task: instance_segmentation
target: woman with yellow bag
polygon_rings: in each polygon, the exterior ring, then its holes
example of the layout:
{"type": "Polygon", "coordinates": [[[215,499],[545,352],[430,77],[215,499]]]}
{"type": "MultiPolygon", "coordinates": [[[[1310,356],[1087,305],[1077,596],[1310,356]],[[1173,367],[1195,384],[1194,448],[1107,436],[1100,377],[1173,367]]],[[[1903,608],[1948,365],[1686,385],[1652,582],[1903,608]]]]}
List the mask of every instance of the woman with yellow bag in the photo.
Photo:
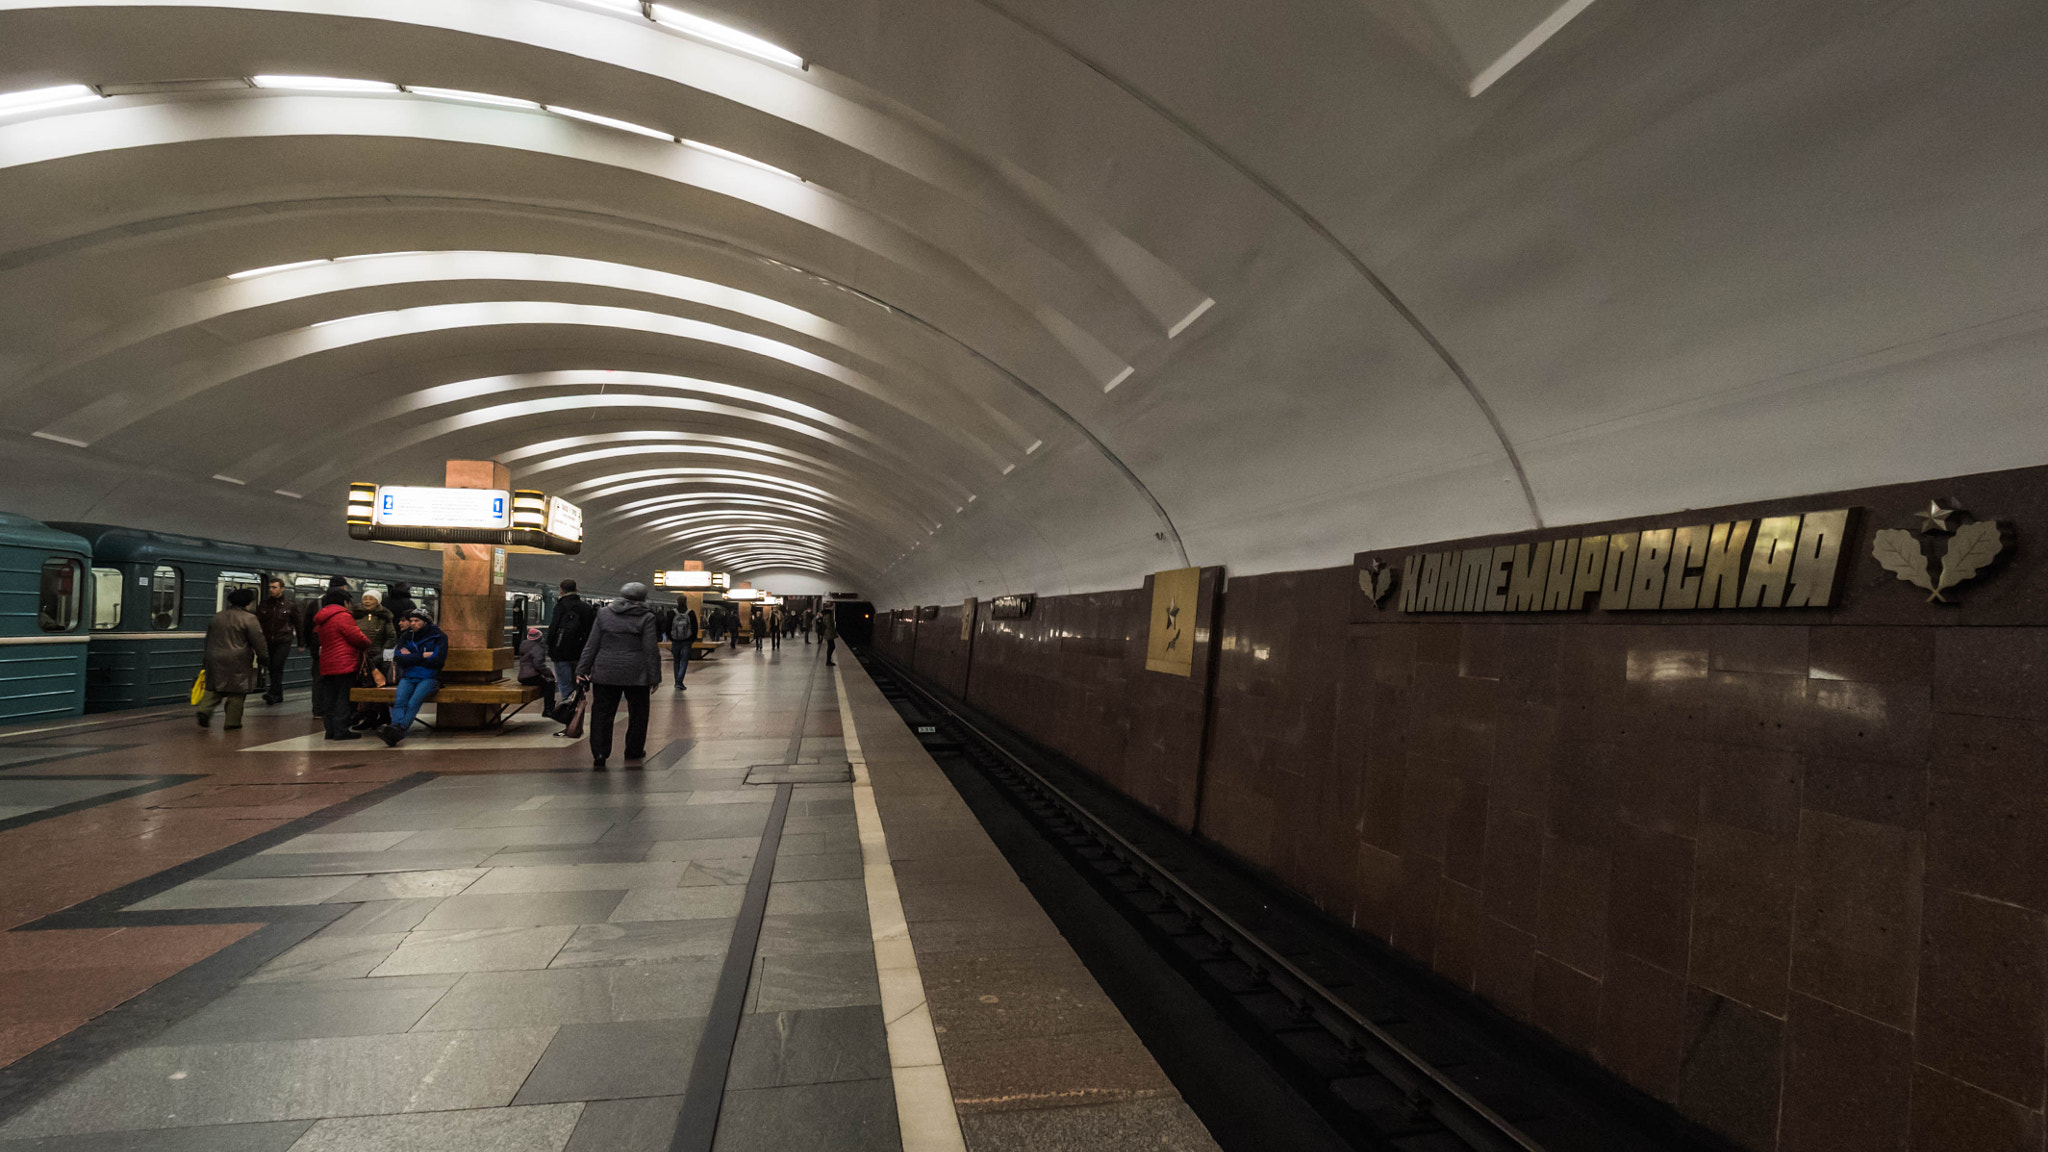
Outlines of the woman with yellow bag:
{"type": "Polygon", "coordinates": [[[209,726],[214,709],[225,700],[225,730],[241,729],[246,695],[258,688],[257,663],[269,648],[260,620],[247,608],[255,599],[254,589],[238,588],[227,594],[228,606],[213,616],[206,634],[200,678],[194,685],[197,725],[203,729],[209,726]]]}

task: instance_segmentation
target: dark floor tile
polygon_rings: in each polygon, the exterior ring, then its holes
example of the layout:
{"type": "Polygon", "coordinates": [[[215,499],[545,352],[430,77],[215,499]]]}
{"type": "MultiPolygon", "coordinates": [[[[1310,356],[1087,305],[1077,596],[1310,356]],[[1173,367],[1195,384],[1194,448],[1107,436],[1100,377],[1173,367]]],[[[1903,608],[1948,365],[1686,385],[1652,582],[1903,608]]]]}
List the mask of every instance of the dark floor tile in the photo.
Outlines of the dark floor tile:
{"type": "Polygon", "coordinates": [[[670,1152],[683,1096],[668,1096],[592,1102],[585,1106],[565,1152],[670,1152]]]}
{"type": "Polygon", "coordinates": [[[1907,1144],[1912,1073],[1912,1036],[1803,995],[1793,995],[1787,1021],[1785,1087],[1779,1133],[1781,1152],[1902,1152],[1907,1144]]]}
{"type": "Polygon", "coordinates": [[[1122,1017],[1068,947],[1044,948],[951,952],[920,957],[921,976],[935,1021],[952,1031],[980,1038],[1046,1037],[1115,1029],[1122,1017]]]}
{"type": "Polygon", "coordinates": [[[729,1091],[721,1110],[714,1152],[789,1152],[794,1149],[829,1149],[833,1152],[901,1152],[893,1086],[888,1078],[729,1091]]]}
{"type": "Polygon", "coordinates": [[[512,1103],[516,1105],[679,1095],[685,1089],[704,1021],[700,1018],[562,1025],[512,1103]]]}
{"type": "Polygon", "coordinates": [[[1077,1152],[1096,1149],[1145,1149],[1149,1152],[1213,1152],[1216,1146],[1208,1132],[1185,1104],[1176,1099],[1153,1099],[1084,1106],[973,1113],[960,1118],[968,1146],[976,1152],[1077,1152]]]}
{"type": "Polygon", "coordinates": [[[1045,1038],[962,1040],[950,1034],[938,1038],[959,1113],[1008,1110],[1057,1099],[1087,1099],[1102,1101],[1156,1097],[1173,1089],[1140,1040],[1126,1028],[1110,1031],[1045,1038]]]}
{"type": "Polygon", "coordinates": [[[1914,1069],[1911,1131],[1913,1152],[2037,1152],[2043,1145],[2042,1115],[1922,1066],[1914,1069]]]}
{"type": "Polygon", "coordinates": [[[891,1075],[885,1028],[879,1005],[840,1008],[756,1013],[743,1019],[726,1085],[728,1091],[838,1081],[884,1078],[891,1075]]]}

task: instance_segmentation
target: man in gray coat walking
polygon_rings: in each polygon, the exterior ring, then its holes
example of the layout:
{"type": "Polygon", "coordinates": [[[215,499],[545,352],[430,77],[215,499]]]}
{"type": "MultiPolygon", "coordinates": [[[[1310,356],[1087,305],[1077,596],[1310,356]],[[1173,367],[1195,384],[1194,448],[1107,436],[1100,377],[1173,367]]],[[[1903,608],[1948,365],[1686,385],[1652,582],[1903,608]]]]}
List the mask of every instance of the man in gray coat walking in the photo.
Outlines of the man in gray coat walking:
{"type": "Polygon", "coordinates": [[[613,726],[620,700],[623,696],[629,713],[624,757],[631,761],[645,758],[651,690],[663,681],[658,618],[646,602],[648,587],[636,581],[623,586],[619,598],[598,611],[577,664],[578,680],[593,685],[594,697],[587,727],[594,770],[604,770],[611,750],[613,726]]]}

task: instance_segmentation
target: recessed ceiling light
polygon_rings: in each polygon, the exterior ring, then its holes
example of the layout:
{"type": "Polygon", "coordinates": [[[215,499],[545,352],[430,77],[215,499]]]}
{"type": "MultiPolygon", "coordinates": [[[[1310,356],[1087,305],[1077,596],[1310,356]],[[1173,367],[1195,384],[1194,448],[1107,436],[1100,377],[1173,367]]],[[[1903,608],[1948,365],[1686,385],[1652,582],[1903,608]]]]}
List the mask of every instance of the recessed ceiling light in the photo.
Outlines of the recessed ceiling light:
{"type": "Polygon", "coordinates": [[[373,80],[332,77],[285,75],[256,75],[251,78],[256,88],[335,92],[395,92],[400,90],[398,84],[373,80]]]}
{"type": "Polygon", "coordinates": [[[679,142],[688,147],[727,159],[799,182],[804,182],[802,178],[793,173],[739,153],[683,137],[679,142]]]}
{"type": "Polygon", "coordinates": [[[651,12],[656,22],[706,41],[796,69],[804,69],[804,58],[766,40],[702,17],[663,4],[652,5],[651,12]]]}
{"type": "Polygon", "coordinates": [[[229,274],[227,278],[231,280],[240,280],[283,271],[330,263],[328,259],[322,258],[257,268],[229,274]]]}
{"type": "Polygon", "coordinates": [[[546,110],[568,117],[665,141],[676,142],[676,137],[668,133],[639,124],[556,105],[543,105],[546,110]]]}
{"type": "Polygon", "coordinates": [[[489,105],[533,109],[540,109],[542,105],[534,101],[486,93],[408,85],[404,90],[414,94],[457,101],[489,105]]]}
{"type": "Polygon", "coordinates": [[[82,84],[67,84],[0,94],[0,115],[43,110],[96,101],[102,98],[93,88],[82,84]]]}

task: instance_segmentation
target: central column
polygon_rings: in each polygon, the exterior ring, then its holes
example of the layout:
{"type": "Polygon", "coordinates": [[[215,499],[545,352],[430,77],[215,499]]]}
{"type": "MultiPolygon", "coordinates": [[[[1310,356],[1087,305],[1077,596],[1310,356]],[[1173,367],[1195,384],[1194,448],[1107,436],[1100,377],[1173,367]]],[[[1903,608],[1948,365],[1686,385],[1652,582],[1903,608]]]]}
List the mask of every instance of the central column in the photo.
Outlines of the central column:
{"type": "MultiPolygon", "coordinates": [[[[448,636],[449,652],[441,677],[444,685],[478,685],[499,681],[516,660],[513,650],[503,646],[506,615],[506,549],[500,546],[468,544],[442,545],[441,619],[436,622],[448,636]]],[[[509,467],[495,461],[447,461],[446,487],[510,490],[509,467]]],[[[477,729],[493,721],[501,705],[458,703],[436,703],[436,727],[447,729],[477,729]]]]}

